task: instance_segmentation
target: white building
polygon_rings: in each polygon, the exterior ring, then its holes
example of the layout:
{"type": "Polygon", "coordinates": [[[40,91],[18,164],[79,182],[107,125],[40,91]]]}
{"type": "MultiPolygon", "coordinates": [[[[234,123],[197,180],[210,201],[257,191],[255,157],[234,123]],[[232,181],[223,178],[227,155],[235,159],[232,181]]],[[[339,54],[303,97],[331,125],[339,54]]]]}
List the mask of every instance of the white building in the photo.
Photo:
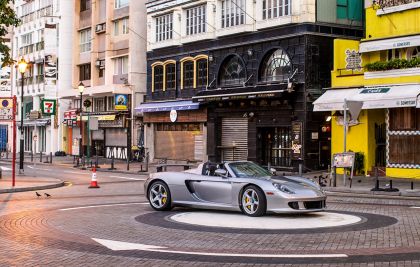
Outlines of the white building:
{"type": "MultiPolygon", "coordinates": [[[[30,63],[25,75],[22,93],[22,75],[15,69],[15,78],[12,84],[13,94],[18,97],[18,104],[20,108],[22,94],[23,92],[24,122],[24,150],[28,152],[32,151],[36,153],[40,152],[53,153],[59,150],[59,131],[60,123],[57,112],[58,92],[71,86],[71,80],[66,74],[71,72],[71,47],[72,12],[68,12],[69,8],[68,4],[73,1],[59,0],[36,0],[28,1],[19,0],[14,3],[17,16],[22,20],[22,24],[14,29],[13,46],[13,57],[17,61],[23,58],[30,63]],[[43,114],[41,105],[43,100],[49,100],[56,101],[56,108],[52,114],[43,114]]],[[[18,110],[18,125],[20,125],[21,115],[18,110]]],[[[18,140],[20,135],[18,130],[18,140]]]]}
{"type": "MultiPolygon", "coordinates": [[[[0,99],[9,98],[13,96],[11,88],[12,74],[12,68],[9,66],[2,67],[2,56],[0,53],[0,99]]],[[[0,121],[0,151],[4,151],[7,150],[11,151],[11,147],[13,135],[12,123],[7,121],[0,121]]],[[[11,34],[8,34],[3,40],[7,46],[11,47],[11,34]]]]}

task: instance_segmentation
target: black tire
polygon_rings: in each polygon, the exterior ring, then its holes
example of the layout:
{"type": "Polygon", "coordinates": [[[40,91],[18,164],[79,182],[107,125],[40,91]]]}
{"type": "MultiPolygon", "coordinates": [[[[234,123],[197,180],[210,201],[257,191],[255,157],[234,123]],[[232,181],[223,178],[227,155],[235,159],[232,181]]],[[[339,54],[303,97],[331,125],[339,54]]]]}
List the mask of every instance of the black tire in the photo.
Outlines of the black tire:
{"type": "Polygon", "coordinates": [[[164,182],[160,181],[157,181],[152,183],[149,187],[148,192],[147,191],[150,206],[154,209],[158,211],[167,211],[172,209],[172,207],[171,194],[168,186],[164,182]]]}
{"type": "Polygon", "coordinates": [[[263,216],[266,212],[267,204],[265,196],[263,192],[259,187],[252,185],[245,187],[242,192],[239,199],[242,212],[246,215],[249,216],[254,217],[258,217],[263,216]],[[254,194],[253,200],[252,198],[251,200],[251,195],[248,193],[254,194]],[[246,203],[250,203],[250,205],[245,205],[246,203]],[[258,204],[254,204],[257,203],[258,201],[258,204]]]}

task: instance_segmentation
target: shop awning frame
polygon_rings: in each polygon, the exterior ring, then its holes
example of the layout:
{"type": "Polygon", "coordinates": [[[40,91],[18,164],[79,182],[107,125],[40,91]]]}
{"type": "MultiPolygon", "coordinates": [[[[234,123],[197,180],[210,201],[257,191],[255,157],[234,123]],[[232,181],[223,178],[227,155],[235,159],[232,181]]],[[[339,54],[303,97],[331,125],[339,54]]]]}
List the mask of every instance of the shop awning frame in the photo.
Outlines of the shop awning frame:
{"type": "Polygon", "coordinates": [[[180,101],[155,102],[143,103],[136,107],[135,110],[138,114],[139,113],[162,112],[174,110],[180,111],[183,110],[195,110],[199,109],[199,103],[195,103],[190,100],[182,100],[180,101]]]}
{"type": "Polygon", "coordinates": [[[396,38],[391,38],[376,40],[370,40],[362,41],[360,44],[359,52],[361,53],[377,51],[385,50],[411,47],[420,46],[420,35],[413,35],[411,36],[402,37],[396,38]]]}
{"type": "Polygon", "coordinates": [[[406,85],[397,85],[383,86],[346,89],[329,89],[313,103],[314,107],[313,111],[324,111],[343,110],[344,100],[345,99],[352,101],[363,101],[363,105],[362,109],[382,109],[387,108],[410,107],[420,107],[420,84],[408,84],[406,85]]]}

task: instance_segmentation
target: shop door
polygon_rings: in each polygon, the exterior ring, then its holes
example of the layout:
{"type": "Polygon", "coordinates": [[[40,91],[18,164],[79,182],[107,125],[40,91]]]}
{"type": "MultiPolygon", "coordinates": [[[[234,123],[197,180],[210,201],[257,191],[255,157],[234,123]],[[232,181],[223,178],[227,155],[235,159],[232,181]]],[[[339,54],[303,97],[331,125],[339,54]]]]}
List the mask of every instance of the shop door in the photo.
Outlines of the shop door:
{"type": "Polygon", "coordinates": [[[385,167],[386,163],[386,125],[387,124],[384,123],[380,124],[375,124],[375,139],[376,143],[375,156],[375,163],[377,167],[385,167]]]}
{"type": "Polygon", "coordinates": [[[277,167],[292,167],[291,156],[291,135],[289,127],[265,127],[263,128],[258,128],[257,132],[258,148],[258,162],[262,165],[266,166],[269,165],[277,167]]]}
{"type": "Polygon", "coordinates": [[[218,146],[222,161],[247,160],[248,156],[248,118],[222,118],[222,135],[221,146],[218,146]]]}
{"type": "Polygon", "coordinates": [[[35,152],[37,151],[33,151],[32,147],[33,135],[33,128],[31,127],[24,127],[24,151],[30,152],[31,151],[35,152]]]}

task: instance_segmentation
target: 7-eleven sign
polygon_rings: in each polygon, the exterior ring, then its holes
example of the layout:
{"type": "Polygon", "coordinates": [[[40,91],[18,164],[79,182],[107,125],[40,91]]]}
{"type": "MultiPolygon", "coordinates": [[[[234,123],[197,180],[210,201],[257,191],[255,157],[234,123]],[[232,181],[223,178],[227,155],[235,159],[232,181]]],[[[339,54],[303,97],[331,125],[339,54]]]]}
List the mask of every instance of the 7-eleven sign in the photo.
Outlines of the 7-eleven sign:
{"type": "Polygon", "coordinates": [[[56,112],[56,100],[51,100],[43,99],[41,103],[42,114],[45,115],[54,115],[56,112]]]}

